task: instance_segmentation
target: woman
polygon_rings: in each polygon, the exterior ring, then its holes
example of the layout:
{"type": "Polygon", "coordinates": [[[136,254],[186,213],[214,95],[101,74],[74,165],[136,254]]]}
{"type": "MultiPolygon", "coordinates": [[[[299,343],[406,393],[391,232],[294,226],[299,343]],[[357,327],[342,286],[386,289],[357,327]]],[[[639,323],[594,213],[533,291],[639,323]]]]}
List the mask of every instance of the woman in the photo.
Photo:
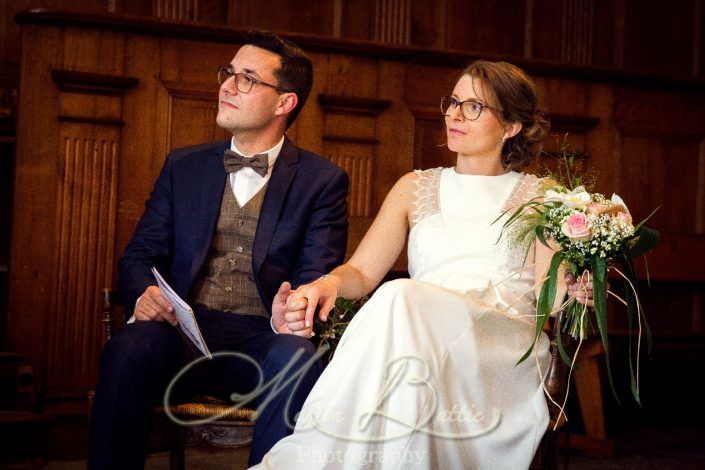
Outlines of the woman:
{"type": "Polygon", "coordinates": [[[298,418],[294,434],[280,441],[264,458],[261,468],[528,468],[549,420],[541,379],[547,363],[548,339],[542,334],[529,361],[516,364],[534,340],[535,284],[546,273],[552,252],[542,245],[532,246],[525,259],[526,248],[499,236],[503,220],[494,221],[504,212],[540,194],[541,179],[517,172],[537,155],[549,124],[537,107],[537,93],[531,80],[519,69],[509,63],[476,61],[463,72],[450,97],[443,97],[441,107],[445,118],[448,148],[457,153],[456,166],[409,173],[396,182],[367,234],[350,260],[323,277],[291,293],[286,315],[273,315],[273,325],[281,332],[310,335],[315,306],[321,305],[319,315],[325,320],[337,297],[358,298],[373,290],[392,266],[408,238],[409,280],[397,280],[382,285],[348,326],[332,361],[310,394],[298,418]]]}

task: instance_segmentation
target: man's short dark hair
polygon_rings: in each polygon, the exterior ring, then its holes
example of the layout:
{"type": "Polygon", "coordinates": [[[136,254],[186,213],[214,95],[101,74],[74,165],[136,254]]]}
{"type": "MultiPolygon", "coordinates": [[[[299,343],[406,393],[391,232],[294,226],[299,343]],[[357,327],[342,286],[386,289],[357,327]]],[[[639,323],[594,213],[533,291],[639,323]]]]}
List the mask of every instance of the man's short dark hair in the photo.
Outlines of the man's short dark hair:
{"type": "Polygon", "coordinates": [[[282,67],[274,72],[279,88],[296,94],[298,98],[298,104],[290,113],[287,119],[287,129],[293,123],[306,102],[313,83],[313,67],[311,61],[304,51],[292,42],[282,38],[270,31],[262,30],[249,31],[243,44],[254,46],[274,53],[280,56],[282,67]]]}

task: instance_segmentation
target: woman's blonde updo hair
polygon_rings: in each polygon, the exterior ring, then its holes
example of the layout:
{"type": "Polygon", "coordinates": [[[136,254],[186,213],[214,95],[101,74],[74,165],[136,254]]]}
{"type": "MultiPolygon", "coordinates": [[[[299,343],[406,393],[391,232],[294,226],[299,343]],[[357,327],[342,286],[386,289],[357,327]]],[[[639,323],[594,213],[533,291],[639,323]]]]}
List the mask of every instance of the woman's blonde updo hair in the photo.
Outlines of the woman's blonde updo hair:
{"type": "Polygon", "coordinates": [[[547,115],[542,111],[538,109],[538,96],[535,85],[525,72],[519,68],[507,62],[492,62],[479,60],[472,63],[462,73],[481,80],[481,91],[491,95],[484,98],[490,101],[489,105],[496,109],[495,114],[503,122],[518,122],[522,124],[522,128],[516,135],[505,142],[501,154],[502,164],[507,171],[524,169],[541,151],[541,141],[549,129],[550,125],[547,115]]]}

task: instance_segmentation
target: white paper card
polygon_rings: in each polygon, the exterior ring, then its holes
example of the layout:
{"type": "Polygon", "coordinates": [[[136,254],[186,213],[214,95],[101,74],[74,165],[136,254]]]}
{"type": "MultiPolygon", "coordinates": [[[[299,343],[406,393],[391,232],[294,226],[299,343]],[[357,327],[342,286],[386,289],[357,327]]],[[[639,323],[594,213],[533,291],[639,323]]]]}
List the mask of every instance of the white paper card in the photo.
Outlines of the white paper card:
{"type": "Polygon", "coordinates": [[[184,334],[206,357],[212,358],[211,354],[203,338],[195,318],[193,311],[189,305],[178,296],[163,278],[154,266],[152,271],[163,294],[174,308],[174,313],[179,322],[177,326],[184,334]]]}

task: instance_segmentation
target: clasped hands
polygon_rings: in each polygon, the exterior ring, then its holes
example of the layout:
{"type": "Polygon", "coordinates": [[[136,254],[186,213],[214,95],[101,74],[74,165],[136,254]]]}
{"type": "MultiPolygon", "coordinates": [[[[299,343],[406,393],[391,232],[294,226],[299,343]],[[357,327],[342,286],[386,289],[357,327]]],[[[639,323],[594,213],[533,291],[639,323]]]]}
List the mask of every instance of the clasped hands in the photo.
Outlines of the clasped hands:
{"type": "Polygon", "coordinates": [[[569,299],[574,299],[578,302],[589,307],[594,307],[592,274],[588,271],[585,271],[581,276],[577,278],[570,272],[566,273],[565,278],[564,277],[567,286],[569,299]]]}
{"type": "Polygon", "coordinates": [[[313,326],[316,309],[319,305],[318,317],[323,321],[327,321],[329,314],[334,307],[337,294],[337,283],[330,277],[323,277],[311,283],[301,286],[293,291],[289,282],[283,282],[274,298],[272,306],[272,325],[278,333],[292,334],[309,338],[314,336],[313,326]]]}

